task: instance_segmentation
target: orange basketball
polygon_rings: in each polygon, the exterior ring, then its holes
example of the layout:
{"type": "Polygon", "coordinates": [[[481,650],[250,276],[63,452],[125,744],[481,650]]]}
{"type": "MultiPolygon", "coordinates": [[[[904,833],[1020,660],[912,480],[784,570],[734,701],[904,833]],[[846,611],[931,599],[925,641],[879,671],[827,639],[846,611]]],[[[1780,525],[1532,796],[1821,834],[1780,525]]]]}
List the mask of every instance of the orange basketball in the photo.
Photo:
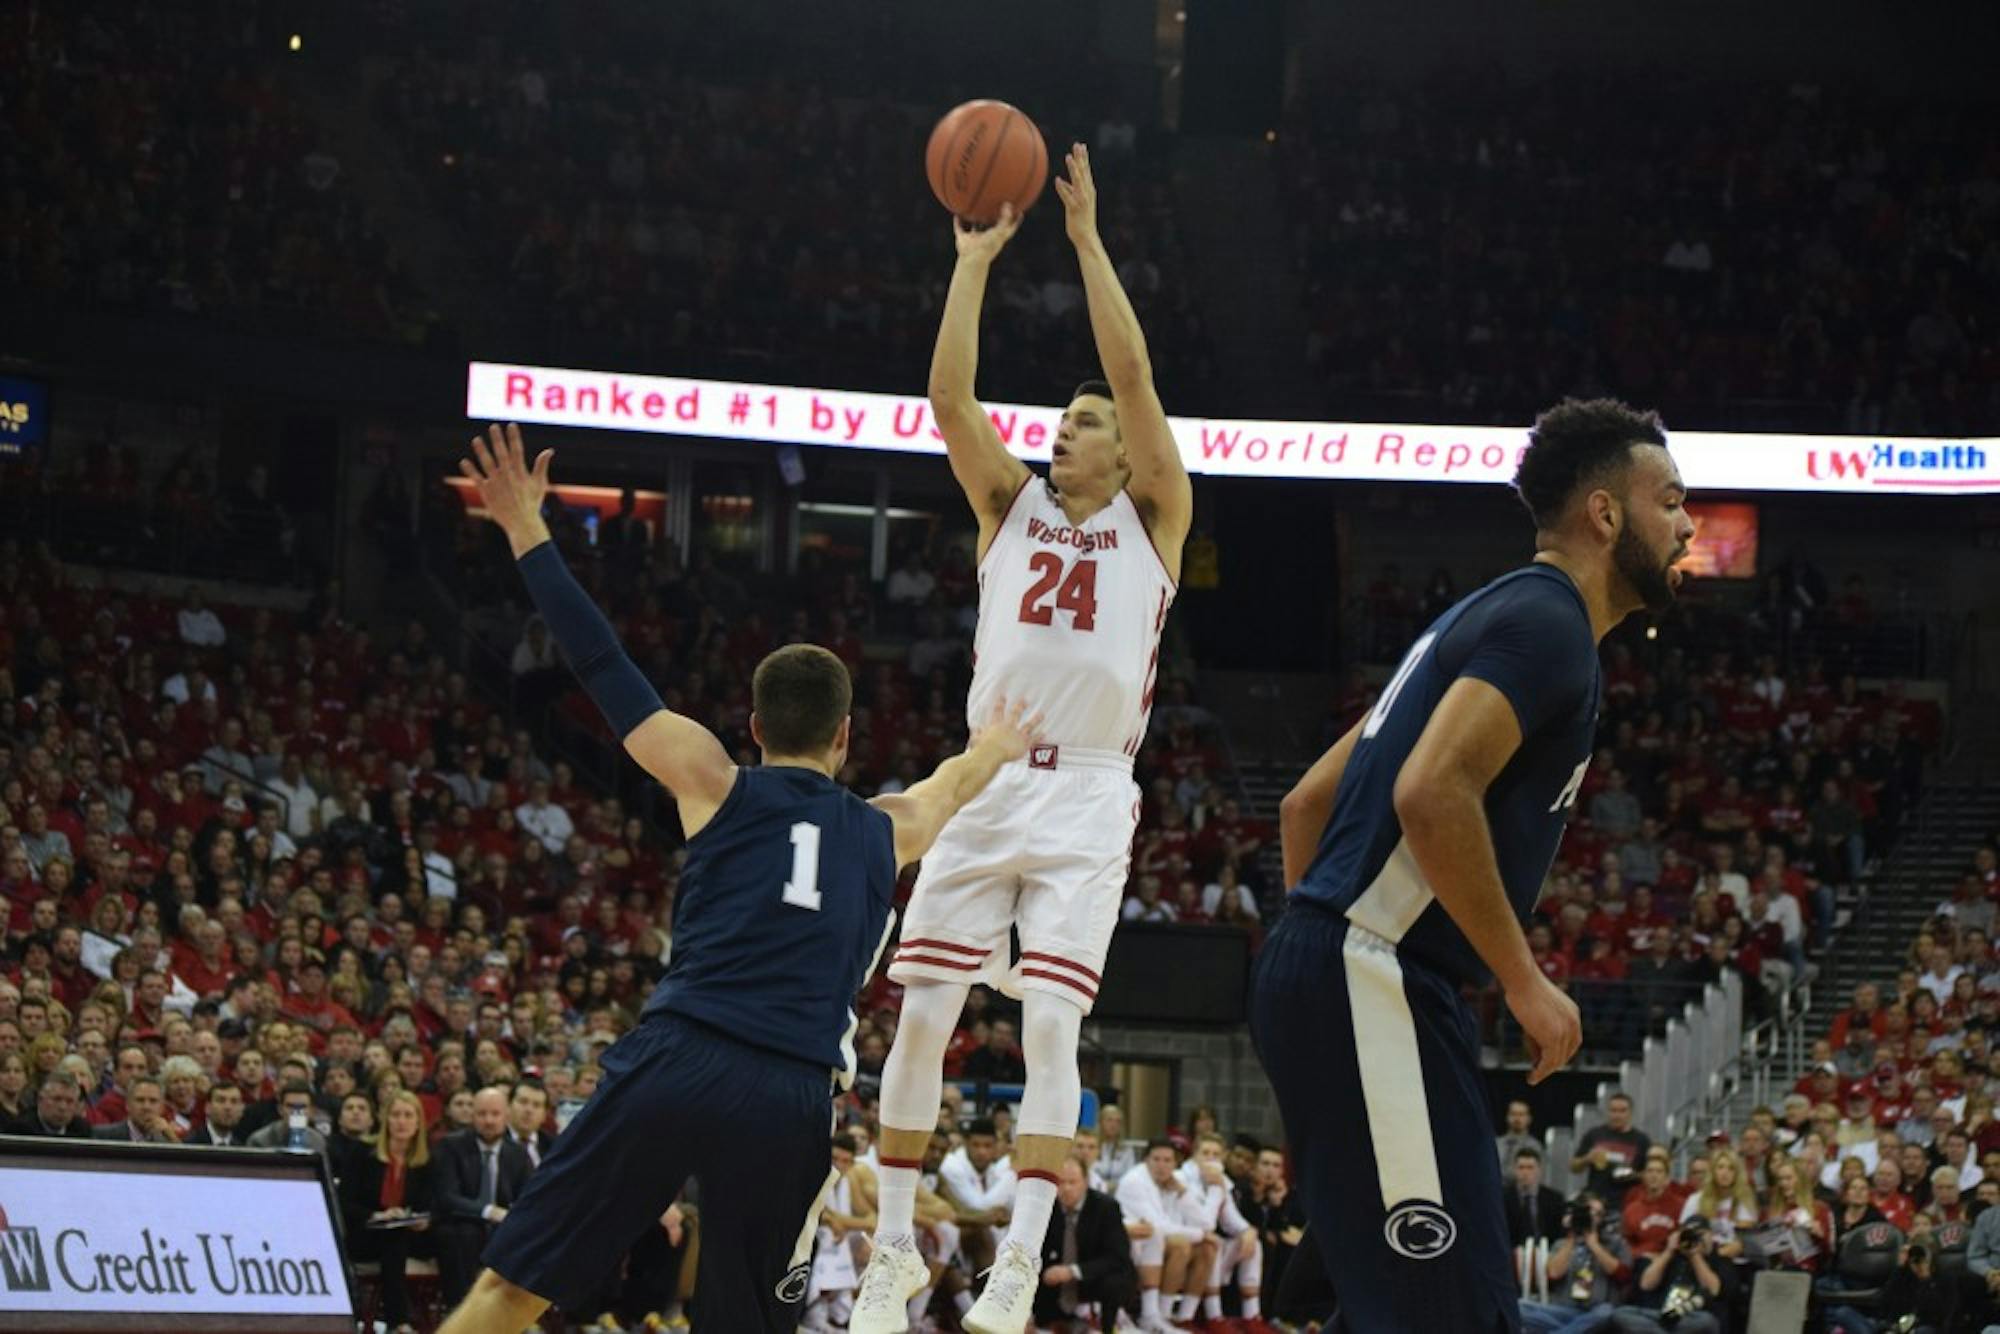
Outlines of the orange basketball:
{"type": "Polygon", "coordinates": [[[987,224],[997,220],[1002,204],[1012,202],[1018,215],[1035,202],[1047,182],[1048,152],[1040,130],[1029,117],[1005,102],[977,99],[958,106],[943,117],[931,133],[926,152],[926,169],[932,192],[950,212],[972,223],[987,224]]]}

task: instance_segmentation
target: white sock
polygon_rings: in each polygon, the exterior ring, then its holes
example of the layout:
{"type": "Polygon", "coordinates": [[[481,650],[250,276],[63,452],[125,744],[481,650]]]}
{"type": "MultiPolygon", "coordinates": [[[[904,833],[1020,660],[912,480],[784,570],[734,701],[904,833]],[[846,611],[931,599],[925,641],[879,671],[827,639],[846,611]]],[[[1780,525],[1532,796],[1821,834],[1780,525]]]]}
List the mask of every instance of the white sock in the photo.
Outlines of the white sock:
{"type": "Polygon", "coordinates": [[[970,1311],[973,1305],[973,1300],[969,1290],[962,1289],[954,1294],[954,1306],[961,1317],[970,1311]]]}
{"type": "Polygon", "coordinates": [[[928,1309],[934,1290],[934,1284],[927,1285],[908,1301],[906,1310],[909,1323],[914,1328],[920,1323],[928,1309]]]}
{"type": "Polygon", "coordinates": [[[1022,1247],[1032,1255],[1039,1255],[1048,1231],[1050,1218],[1057,1195],[1056,1182],[1037,1176],[1021,1178],[1017,1184],[1013,1210],[1006,1240],[1022,1247]]]}
{"type": "Polygon", "coordinates": [[[1198,1309],[1198,1297],[1194,1294],[1183,1294],[1176,1298],[1173,1318],[1177,1320],[1188,1320],[1194,1318],[1198,1309]]]}
{"type": "Polygon", "coordinates": [[[878,1172],[879,1219],[874,1238],[879,1242],[885,1238],[903,1239],[912,1237],[914,1204],[920,1173],[916,1168],[883,1165],[878,1172]]]}
{"type": "Polygon", "coordinates": [[[1223,1313],[1221,1299],[1219,1294],[1208,1294],[1203,1297],[1201,1304],[1201,1312],[1204,1317],[1211,1320],[1221,1319],[1223,1313]]]}
{"type": "Polygon", "coordinates": [[[1152,1325],[1159,1323],[1162,1319],[1160,1294],[1157,1288],[1144,1289],[1141,1297],[1142,1305],[1141,1318],[1143,1324],[1152,1325]]]}
{"type": "Polygon", "coordinates": [[[1261,1308],[1260,1295],[1253,1293],[1242,1296],[1242,1317],[1246,1320],[1252,1320],[1261,1318],[1261,1308]]]}

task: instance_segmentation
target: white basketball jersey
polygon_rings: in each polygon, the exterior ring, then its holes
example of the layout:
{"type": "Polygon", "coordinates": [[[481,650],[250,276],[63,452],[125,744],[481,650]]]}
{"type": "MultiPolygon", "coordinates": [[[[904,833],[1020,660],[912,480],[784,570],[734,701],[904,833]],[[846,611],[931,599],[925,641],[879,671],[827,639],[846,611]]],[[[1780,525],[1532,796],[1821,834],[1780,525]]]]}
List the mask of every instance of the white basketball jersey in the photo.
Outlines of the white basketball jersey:
{"type": "Polygon", "coordinates": [[[975,728],[989,716],[999,695],[1024,700],[1044,717],[1043,737],[1056,746],[1137,755],[1155,691],[1160,634],[1176,590],[1130,496],[1121,490],[1110,504],[1079,526],[1071,524],[1046,481],[1037,474],[1024,483],[1002,521],[979,567],[980,603],[967,721],[975,728]]]}

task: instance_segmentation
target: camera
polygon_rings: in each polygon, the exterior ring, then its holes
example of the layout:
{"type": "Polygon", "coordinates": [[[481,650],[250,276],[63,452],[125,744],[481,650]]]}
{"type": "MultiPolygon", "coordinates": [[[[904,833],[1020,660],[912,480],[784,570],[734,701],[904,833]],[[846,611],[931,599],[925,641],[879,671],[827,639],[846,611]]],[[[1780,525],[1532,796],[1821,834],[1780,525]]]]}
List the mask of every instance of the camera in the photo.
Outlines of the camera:
{"type": "Polygon", "coordinates": [[[1564,1219],[1564,1226],[1570,1234],[1580,1236],[1590,1233],[1594,1226],[1592,1204],[1586,1199],[1579,1199],[1568,1204],[1564,1219]]]}
{"type": "Polygon", "coordinates": [[[1709,1228],[1707,1220],[1699,1215],[1694,1215],[1681,1224],[1680,1233],[1679,1248],[1684,1251],[1696,1251],[1708,1236],[1709,1228]]]}

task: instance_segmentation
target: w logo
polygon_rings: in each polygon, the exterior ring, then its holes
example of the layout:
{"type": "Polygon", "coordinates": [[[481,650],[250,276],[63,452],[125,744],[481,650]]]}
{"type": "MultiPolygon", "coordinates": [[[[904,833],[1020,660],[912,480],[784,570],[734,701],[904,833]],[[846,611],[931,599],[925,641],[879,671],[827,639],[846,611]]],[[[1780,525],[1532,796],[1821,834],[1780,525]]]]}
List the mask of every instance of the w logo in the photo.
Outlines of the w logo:
{"type": "Polygon", "coordinates": [[[49,1275],[37,1228],[0,1228],[0,1281],[11,1292],[50,1292],[49,1275]]]}

